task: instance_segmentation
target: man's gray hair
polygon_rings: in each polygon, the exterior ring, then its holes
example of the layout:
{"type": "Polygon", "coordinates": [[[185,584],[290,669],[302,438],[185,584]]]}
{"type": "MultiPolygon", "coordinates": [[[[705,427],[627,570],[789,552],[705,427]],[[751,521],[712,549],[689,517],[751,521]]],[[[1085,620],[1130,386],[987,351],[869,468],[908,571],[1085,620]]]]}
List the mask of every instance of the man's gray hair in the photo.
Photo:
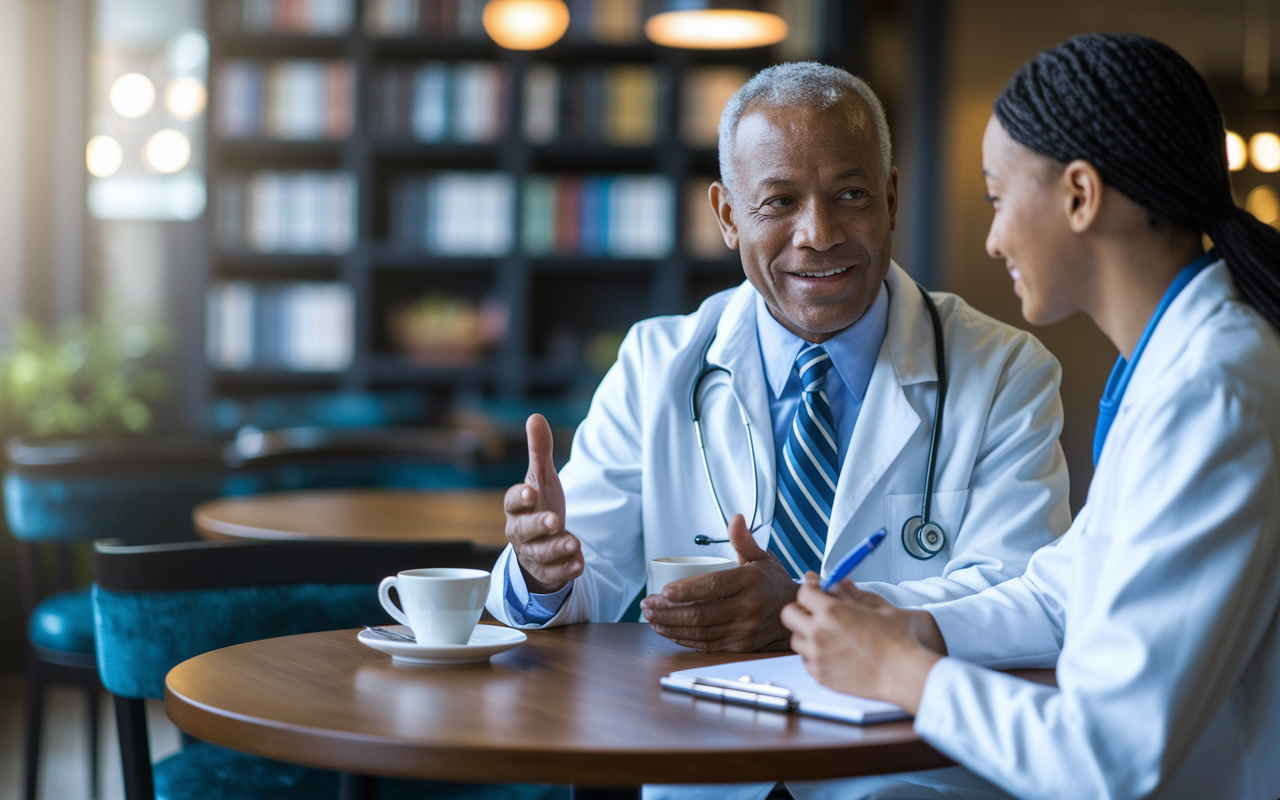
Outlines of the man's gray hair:
{"type": "Polygon", "coordinates": [[[756,104],[778,107],[805,107],[828,109],[852,96],[860,100],[874,127],[878,140],[884,176],[887,182],[891,169],[891,145],[890,134],[883,108],[877,96],[863,80],[842,69],[814,62],[796,62],[772,66],[757,73],[730,98],[721,115],[718,127],[718,155],[722,181],[731,193],[735,190],[736,176],[733,163],[734,138],[741,118],[756,104]]]}

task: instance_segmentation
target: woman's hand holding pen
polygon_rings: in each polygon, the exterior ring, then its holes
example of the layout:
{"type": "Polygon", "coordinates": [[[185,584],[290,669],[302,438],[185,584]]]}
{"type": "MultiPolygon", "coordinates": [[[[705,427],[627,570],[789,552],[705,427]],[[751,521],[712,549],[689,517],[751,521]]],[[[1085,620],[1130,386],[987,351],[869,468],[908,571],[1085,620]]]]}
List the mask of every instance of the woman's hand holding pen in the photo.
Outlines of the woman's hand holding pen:
{"type": "Polygon", "coordinates": [[[946,652],[945,642],[931,615],[926,612],[900,609],[877,595],[859,590],[849,581],[842,581],[831,594],[821,591],[817,574],[809,573],[794,602],[783,609],[781,621],[791,632],[791,648],[804,658],[805,666],[818,682],[837,691],[893,702],[914,714],[919,704],[929,671],[946,652]]]}
{"type": "Polygon", "coordinates": [[[584,560],[579,540],[563,528],[566,508],[564,492],[553,462],[553,441],[550,426],[541,414],[530,415],[526,425],[529,454],[529,467],[525,482],[511,487],[505,495],[506,533],[523,572],[527,587],[532,592],[543,594],[556,592],[583,573],[584,560]]]}

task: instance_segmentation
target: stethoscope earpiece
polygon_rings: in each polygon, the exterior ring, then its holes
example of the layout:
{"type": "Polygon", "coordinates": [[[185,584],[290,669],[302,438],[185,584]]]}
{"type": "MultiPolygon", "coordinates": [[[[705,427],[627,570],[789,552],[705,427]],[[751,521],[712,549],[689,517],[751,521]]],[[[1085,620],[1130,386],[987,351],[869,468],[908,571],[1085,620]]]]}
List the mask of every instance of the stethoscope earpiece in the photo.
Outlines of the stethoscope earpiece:
{"type": "Polygon", "coordinates": [[[695,535],[694,544],[704,546],[713,544],[728,543],[731,541],[727,538],[721,539],[714,539],[704,534],[700,534],[696,536],[695,535]]]}

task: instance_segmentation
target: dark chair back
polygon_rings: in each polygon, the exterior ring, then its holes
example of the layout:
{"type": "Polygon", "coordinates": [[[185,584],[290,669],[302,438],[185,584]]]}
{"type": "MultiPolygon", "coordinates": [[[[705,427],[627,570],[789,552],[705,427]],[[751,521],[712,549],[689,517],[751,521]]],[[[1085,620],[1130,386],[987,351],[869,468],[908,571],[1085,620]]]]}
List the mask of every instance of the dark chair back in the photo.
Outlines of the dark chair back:
{"type": "Polygon", "coordinates": [[[177,536],[190,538],[192,529],[190,513],[195,504],[220,495],[227,472],[222,460],[223,439],[175,438],[34,442],[15,437],[6,443],[5,508],[8,525],[15,538],[26,542],[87,541],[98,538],[118,538],[136,543],[171,541],[177,536]]]}
{"type": "Polygon", "coordinates": [[[224,459],[233,472],[227,486],[227,494],[251,494],[270,491],[334,488],[372,488],[432,490],[503,488],[521,480],[526,466],[522,449],[519,460],[506,457],[506,441],[490,442],[472,430],[437,428],[349,428],[299,427],[264,431],[253,428],[242,429],[224,450],[224,459]]]}

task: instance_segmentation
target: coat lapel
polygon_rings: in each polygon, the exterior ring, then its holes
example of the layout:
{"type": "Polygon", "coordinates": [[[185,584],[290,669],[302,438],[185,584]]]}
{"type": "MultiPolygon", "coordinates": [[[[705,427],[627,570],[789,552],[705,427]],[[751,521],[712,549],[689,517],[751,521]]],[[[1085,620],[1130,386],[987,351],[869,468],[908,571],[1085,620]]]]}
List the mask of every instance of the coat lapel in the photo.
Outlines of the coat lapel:
{"type": "MultiPolygon", "coordinates": [[[[751,427],[759,482],[759,514],[757,522],[772,520],[776,490],[776,459],[769,400],[769,390],[760,355],[756,323],[755,291],[749,282],[744,282],[724,309],[717,327],[716,339],[708,353],[708,364],[726,367],[731,373],[730,383],[741,402],[751,427]]],[[[764,548],[767,543],[769,525],[763,525],[755,532],[755,540],[764,548]]]]}
{"type": "MultiPolygon", "coordinates": [[[[903,387],[913,384],[937,380],[934,356],[932,324],[916,285],[907,273],[894,263],[885,278],[890,298],[888,326],[855,426],[837,485],[825,554],[830,555],[836,540],[844,533],[852,518],[899,456],[918,428],[926,422],[909,402],[903,387]]],[[[852,532],[860,538],[873,532],[852,532]]]]}

